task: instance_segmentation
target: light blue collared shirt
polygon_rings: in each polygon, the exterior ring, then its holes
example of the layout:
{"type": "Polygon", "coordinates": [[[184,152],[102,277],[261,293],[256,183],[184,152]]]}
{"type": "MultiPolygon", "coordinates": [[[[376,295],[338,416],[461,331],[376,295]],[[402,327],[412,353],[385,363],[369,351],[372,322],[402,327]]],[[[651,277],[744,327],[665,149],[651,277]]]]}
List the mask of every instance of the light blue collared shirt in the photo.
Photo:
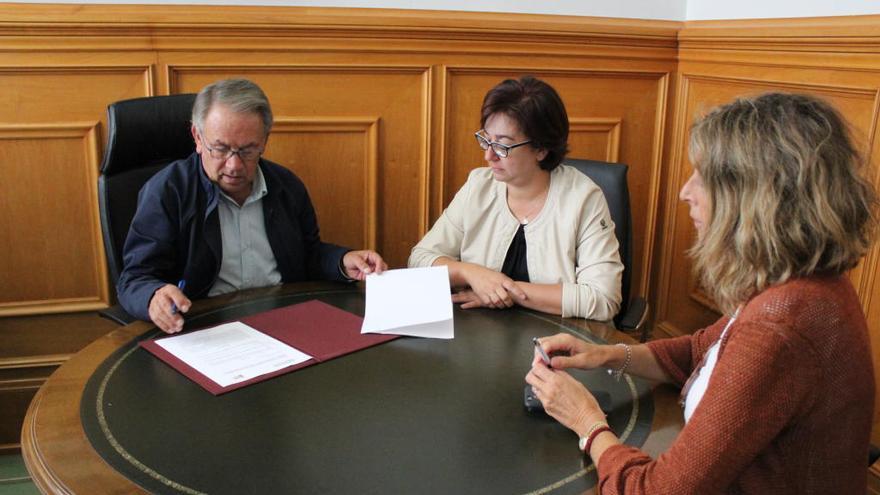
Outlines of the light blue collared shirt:
{"type": "Polygon", "coordinates": [[[218,206],[222,245],[222,260],[218,277],[207,295],[212,296],[249,288],[272,286],[281,284],[281,277],[274,254],[269,243],[265,226],[262,199],[267,193],[267,186],[261,170],[258,166],[251,193],[241,206],[217,187],[220,194],[218,206]]]}

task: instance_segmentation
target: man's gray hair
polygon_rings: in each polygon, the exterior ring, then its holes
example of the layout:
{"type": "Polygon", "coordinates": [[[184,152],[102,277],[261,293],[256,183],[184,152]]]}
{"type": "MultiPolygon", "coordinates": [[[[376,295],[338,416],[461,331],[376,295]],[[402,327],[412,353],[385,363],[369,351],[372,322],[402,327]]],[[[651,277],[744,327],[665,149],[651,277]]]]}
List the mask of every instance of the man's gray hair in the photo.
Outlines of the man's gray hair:
{"type": "Polygon", "coordinates": [[[271,108],[267,97],[258,85],[248,79],[228,79],[215,82],[203,88],[196,97],[192,112],[192,122],[201,134],[204,128],[204,120],[214,104],[221,104],[228,107],[236,113],[258,113],[262,119],[265,133],[267,137],[273,125],[273,117],[271,108]]]}

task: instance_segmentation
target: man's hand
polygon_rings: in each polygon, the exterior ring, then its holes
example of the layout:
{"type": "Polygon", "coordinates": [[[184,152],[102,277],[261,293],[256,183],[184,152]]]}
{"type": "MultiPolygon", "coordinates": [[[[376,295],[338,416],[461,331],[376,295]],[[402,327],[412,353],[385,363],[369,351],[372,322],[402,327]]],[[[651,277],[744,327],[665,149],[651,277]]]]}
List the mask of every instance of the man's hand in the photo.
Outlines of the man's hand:
{"type": "Polygon", "coordinates": [[[350,251],[344,255],[342,262],[347,276],[351,279],[362,281],[370,274],[374,273],[379,274],[387,269],[387,265],[383,259],[377,252],[370,250],[361,250],[359,251],[350,251]]]}
{"type": "Polygon", "coordinates": [[[183,329],[184,320],[180,313],[185,313],[191,308],[191,302],[176,285],[166,284],[155,291],[149,305],[149,315],[153,323],[162,330],[167,333],[175,333],[183,329]]]}

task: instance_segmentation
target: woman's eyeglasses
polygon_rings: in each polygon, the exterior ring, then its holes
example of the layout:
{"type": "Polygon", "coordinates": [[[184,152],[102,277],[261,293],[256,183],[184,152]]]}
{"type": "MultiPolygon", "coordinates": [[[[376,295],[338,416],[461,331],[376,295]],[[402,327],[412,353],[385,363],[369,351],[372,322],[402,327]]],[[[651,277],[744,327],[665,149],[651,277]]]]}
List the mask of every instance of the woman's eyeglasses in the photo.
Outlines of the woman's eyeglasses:
{"type": "Polygon", "coordinates": [[[475,132],[476,139],[481,149],[485,151],[491,147],[492,151],[500,158],[507,158],[511,149],[531,143],[532,141],[528,140],[511,145],[507,145],[502,143],[490,141],[486,135],[482,134],[486,131],[482,130],[475,132]]]}

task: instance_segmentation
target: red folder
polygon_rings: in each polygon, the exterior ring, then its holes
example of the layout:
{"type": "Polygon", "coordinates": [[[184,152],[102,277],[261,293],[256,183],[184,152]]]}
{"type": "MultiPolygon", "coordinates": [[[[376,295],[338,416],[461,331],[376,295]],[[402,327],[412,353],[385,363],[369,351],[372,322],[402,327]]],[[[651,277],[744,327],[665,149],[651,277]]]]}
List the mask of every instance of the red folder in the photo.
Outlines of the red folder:
{"type": "Polygon", "coordinates": [[[253,378],[249,380],[223,387],[211,380],[170,353],[156,343],[155,339],[143,340],[140,345],[176,370],[200,385],[215,396],[305,367],[398,338],[398,335],[376,334],[360,334],[363,318],[317,300],[311,300],[306,302],[260,313],[238,320],[263,333],[313,356],[313,359],[253,378]]]}

